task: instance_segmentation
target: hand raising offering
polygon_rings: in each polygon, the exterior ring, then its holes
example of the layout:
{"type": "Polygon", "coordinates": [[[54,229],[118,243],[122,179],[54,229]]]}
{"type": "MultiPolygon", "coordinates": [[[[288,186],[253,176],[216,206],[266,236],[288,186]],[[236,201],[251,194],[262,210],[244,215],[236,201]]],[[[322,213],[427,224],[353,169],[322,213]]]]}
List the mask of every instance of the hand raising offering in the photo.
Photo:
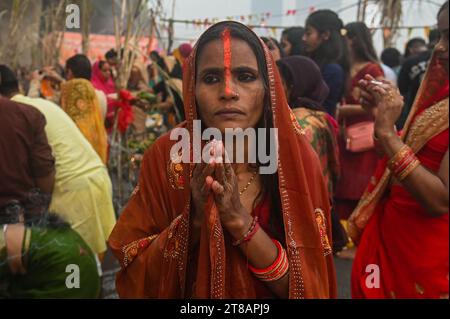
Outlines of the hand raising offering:
{"type": "Polygon", "coordinates": [[[372,110],[376,107],[376,115],[375,130],[377,134],[390,133],[395,132],[395,124],[401,114],[404,103],[404,99],[397,87],[390,82],[385,80],[379,81],[375,81],[375,79],[369,75],[367,75],[364,80],[359,81],[362,92],[361,97],[361,103],[366,110],[372,110]]]}
{"type": "Polygon", "coordinates": [[[215,170],[215,166],[213,162],[206,164],[208,163],[201,163],[196,165],[192,175],[191,184],[193,208],[193,212],[194,214],[193,219],[195,224],[201,223],[203,216],[202,212],[203,212],[206,203],[209,195],[211,194],[211,185],[207,183],[207,178],[211,178],[215,170]]]}
{"type": "Polygon", "coordinates": [[[234,171],[226,151],[222,142],[217,142],[215,145],[215,158],[213,159],[215,167],[215,175],[207,178],[207,184],[211,185],[211,189],[214,195],[215,202],[219,211],[220,216],[223,227],[225,228],[235,237],[241,237],[242,229],[247,229],[250,222],[251,224],[251,217],[242,204],[240,197],[241,193],[239,190],[238,179],[234,171]]]}
{"type": "Polygon", "coordinates": [[[242,232],[248,228],[252,221],[252,218],[243,205],[240,197],[256,177],[256,172],[252,177],[245,188],[240,191],[237,177],[222,142],[213,140],[210,145],[210,155],[212,156],[208,164],[205,163],[199,164],[194,168],[191,184],[194,212],[193,223],[198,227],[201,223],[204,216],[202,213],[209,196],[213,196],[217,208],[219,212],[222,225],[232,236],[238,238],[242,236],[242,232]]]}

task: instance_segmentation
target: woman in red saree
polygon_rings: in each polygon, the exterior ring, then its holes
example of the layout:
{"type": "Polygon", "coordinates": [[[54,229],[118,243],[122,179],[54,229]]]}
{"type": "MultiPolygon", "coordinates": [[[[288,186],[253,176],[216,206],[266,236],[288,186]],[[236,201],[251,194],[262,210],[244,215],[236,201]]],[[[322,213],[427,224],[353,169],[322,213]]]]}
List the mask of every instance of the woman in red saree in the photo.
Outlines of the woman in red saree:
{"type": "MultiPolygon", "coordinates": [[[[374,121],[373,116],[365,111],[360,104],[359,100],[361,91],[358,84],[367,73],[377,79],[384,79],[384,74],[380,65],[373,45],[372,36],[369,30],[365,24],[361,22],[357,22],[346,25],[347,37],[351,49],[352,57],[351,80],[345,100],[345,104],[338,108],[338,120],[344,129],[357,124],[374,121]]],[[[351,213],[355,208],[363,193],[376,167],[378,159],[377,155],[374,149],[358,152],[353,152],[348,149],[347,136],[343,133],[340,137],[339,142],[341,173],[340,178],[336,186],[336,204],[335,208],[342,220],[347,220],[351,213]]]]}
{"type": "Polygon", "coordinates": [[[207,164],[176,164],[170,156],[170,149],[177,141],[170,140],[168,135],[161,137],[144,156],[139,183],[110,237],[109,243],[122,268],[117,277],[116,286],[120,297],[125,298],[326,298],[336,298],[335,274],[331,251],[329,198],[317,156],[302,132],[286,101],[279,73],[269,50],[250,29],[236,22],[224,22],[212,26],[199,40],[196,47],[186,62],[184,71],[183,92],[187,120],[180,127],[188,129],[190,137],[194,135],[194,120],[201,119],[203,126],[218,128],[222,132],[227,128],[271,127],[278,129],[278,171],[271,175],[260,175],[248,164],[222,164],[218,161],[207,164]],[[279,280],[270,282],[259,280],[250,266],[261,269],[277,262],[280,250],[287,253],[280,259],[287,260],[288,270],[279,280]],[[260,225],[247,242],[241,242],[245,233],[258,216],[260,225]],[[276,245],[273,239],[277,239],[283,248],[276,245]]]}
{"type": "Polygon", "coordinates": [[[109,121],[109,126],[112,126],[114,120],[115,106],[115,100],[111,95],[118,93],[118,91],[114,82],[111,72],[110,65],[105,61],[100,60],[95,62],[92,68],[92,75],[91,82],[95,89],[102,91],[106,95],[107,99],[107,110],[106,117],[108,123],[109,121]]]}
{"type": "Polygon", "coordinates": [[[379,84],[369,83],[374,79],[369,76],[360,84],[363,90],[363,104],[367,107],[376,104],[378,108],[375,130],[379,145],[386,155],[385,159],[381,162],[364,195],[349,221],[349,232],[355,242],[359,243],[352,274],[352,294],[354,298],[408,298],[449,298],[449,217],[448,213],[449,197],[448,169],[449,165],[449,124],[448,113],[449,109],[448,54],[448,34],[449,22],[447,2],[439,14],[439,28],[443,36],[437,46],[432,60],[404,129],[399,137],[394,130],[394,124],[400,115],[403,104],[403,100],[398,91],[386,82],[379,84]],[[401,168],[397,163],[405,163],[401,168]],[[391,159],[400,159],[398,162],[391,159]]]}

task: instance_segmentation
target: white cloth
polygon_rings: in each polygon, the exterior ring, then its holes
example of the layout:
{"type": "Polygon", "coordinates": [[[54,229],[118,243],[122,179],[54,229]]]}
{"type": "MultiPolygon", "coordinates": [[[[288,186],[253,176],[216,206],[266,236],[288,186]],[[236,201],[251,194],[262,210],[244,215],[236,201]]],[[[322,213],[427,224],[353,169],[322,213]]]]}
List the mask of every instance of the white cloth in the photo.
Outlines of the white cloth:
{"type": "Polygon", "coordinates": [[[103,120],[105,120],[107,112],[107,98],[104,92],[100,90],[95,89],[96,94],[98,99],[101,110],[101,112],[103,120]]]}
{"type": "Polygon", "coordinates": [[[391,82],[396,85],[397,85],[397,75],[393,69],[388,66],[384,64],[381,64],[381,66],[383,70],[385,75],[385,79],[391,82]]]}

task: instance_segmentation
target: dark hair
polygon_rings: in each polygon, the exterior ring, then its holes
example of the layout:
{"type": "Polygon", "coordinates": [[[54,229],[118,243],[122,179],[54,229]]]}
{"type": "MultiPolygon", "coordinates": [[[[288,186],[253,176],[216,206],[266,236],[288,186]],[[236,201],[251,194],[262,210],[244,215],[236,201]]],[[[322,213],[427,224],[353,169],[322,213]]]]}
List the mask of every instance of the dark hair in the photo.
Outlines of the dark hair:
{"type": "Polygon", "coordinates": [[[402,56],[399,50],[395,48],[388,48],[384,50],[383,51],[381,55],[381,61],[386,65],[392,68],[393,68],[397,67],[401,65],[402,57],[402,56]]]}
{"type": "Polygon", "coordinates": [[[289,96],[287,96],[289,106],[293,109],[301,107],[311,110],[325,112],[323,104],[329,94],[329,87],[325,82],[319,68],[315,62],[309,58],[302,56],[292,56],[281,59],[277,61],[277,65],[283,79],[287,87],[291,89],[289,96]]]}
{"type": "Polygon", "coordinates": [[[346,82],[350,72],[350,62],[348,46],[345,38],[342,34],[344,27],[344,25],[342,21],[336,13],[330,10],[318,10],[311,14],[306,21],[306,26],[309,26],[315,29],[320,33],[330,32],[330,36],[328,40],[321,43],[317,50],[316,50],[309,55],[318,65],[322,69],[325,65],[335,63],[339,64],[344,70],[346,77],[346,82]]]}
{"type": "Polygon", "coordinates": [[[432,29],[429,34],[428,39],[428,47],[430,50],[434,49],[435,45],[439,42],[440,36],[440,31],[437,29],[432,29]]]}
{"type": "Polygon", "coordinates": [[[275,44],[277,48],[278,48],[280,52],[281,58],[285,57],[286,54],[285,54],[284,50],[278,41],[274,38],[270,37],[271,38],[265,37],[261,37],[261,40],[268,46],[271,51],[272,47],[271,49],[271,43],[275,44]]]}
{"type": "Polygon", "coordinates": [[[85,79],[90,81],[91,80],[92,70],[91,64],[89,60],[86,56],[81,54],[77,54],[70,58],[66,61],[66,68],[71,70],[71,71],[75,78],[80,78],[85,79]]]}
{"type": "Polygon", "coordinates": [[[284,36],[286,37],[288,42],[292,45],[292,49],[291,50],[290,55],[303,55],[305,50],[304,49],[305,43],[304,45],[303,36],[306,30],[302,27],[293,27],[285,29],[282,33],[282,37],[284,36]]]}
{"type": "Polygon", "coordinates": [[[17,78],[15,74],[8,66],[4,65],[0,65],[0,95],[8,96],[15,93],[19,92],[19,86],[17,78]]]}
{"type": "Polygon", "coordinates": [[[407,58],[410,56],[411,56],[410,50],[413,46],[417,44],[422,45],[426,47],[427,46],[426,41],[422,38],[418,37],[410,39],[408,42],[407,42],[405,50],[404,57],[407,58]]]}
{"type": "Polygon", "coordinates": [[[369,29],[364,22],[354,22],[346,25],[345,28],[347,32],[347,37],[352,40],[352,47],[350,48],[353,52],[356,57],[364,62],[378,62],[378,57],[375,49],[373,44],[372,35],[369,29]]]}
{"type": "Polygon", "coordinates": [[[443,12],[448,9],[449,9],[449,1],[447,0],[442,6],[439,11],[437,17],[438,15],[438,19],[441,14],[443,12]]]}
{"type": "Polygon", "coordinates": [[[23,201],[13,200],[0,208],[0,223],[14,224],[19,222],[21,215],[23,212],[24,224],[29,227],[35,226],[38,227],[47,227],[55,229],[66,229],[72,227],[61,217],[54,213],[50,213],[48,210],[51,200],[51,195],[45,194],[38,189],[32,189],[27,195],[27,197],[23,201]]]}
{"type": "Polygon", "coordinates": [[[101,68],[108,62],[104,60],[100,60],[98,66],[100,70],[101,70],[101,68]]]}
{"type": "MultiPolygon", "coordinates": [[[[269,84],[269,80],[266,60],[263,46],[259,38],[248,28],[237,22],[228,21],[214,25],[203,34],[199,40],[197,46],[196,65],[198,65],[199,58],[204,47],[209,43],[216,40],[220,40],[223,32],[227,29],[230,31],[231,37],[245,41],[249,45],[256,57],[259,71],[261,73],[265,89],[264,106],[263,116],[257,126],[263,128],[274,128],[274,122],[270,103],[269,84]]],[[[267,194],[270,200],[271,205],[270,226],[270,231],[280,240],[284,242],[284,234],[280,234],[277,229],[277,225],[283,225],[280,195],[279,190],[278,173],[270,175],[261,175],[263,189],[256,200],[267,194]]],[[[267,130],[266,136],[267,150],[269,146],[271,130],[267,130]]]]}
{"type": "Polygon", "coordinates": [[[64,78],[65,76],[65,70],[63,66],[61,64],[57,63],[54,66],[55,71],[62,77],[64,78]]]}
{"type": "MultiPolygon", "coordinates": [[[[286,84],[287,87],[292,88],[294,85],[294,79],[291,72],[288,67],[286,63],[281,63],[281,61],[277,61],[276,63],[279,71],[282,78],[286,84]]],[[[296,107],[292,101],[290,96],[285,96],[287,97],[289,106],[292,108],[296,107]]]]}
{"type": "Polygon", "coordinates": [[[106,51],[105,58],[108,59],[114,59],[118,57],[118,54],[116,50],[114,49],[110,49],[107,53],[106,51]]]}
{"type": "MultiPolygon", "coordinates": [[[[279,61],[276,62],[279,71],[282,78],[285,82],[288,87],[294,85],[294,80],[291,73],[288,68],[286,64],[282,63],[279,61]]],[[[291,106],[291,101],[288,100],[289,105],[291,106]]],[[[287,97],[288,99],[290,98],[288,97],[287,97]]]]}

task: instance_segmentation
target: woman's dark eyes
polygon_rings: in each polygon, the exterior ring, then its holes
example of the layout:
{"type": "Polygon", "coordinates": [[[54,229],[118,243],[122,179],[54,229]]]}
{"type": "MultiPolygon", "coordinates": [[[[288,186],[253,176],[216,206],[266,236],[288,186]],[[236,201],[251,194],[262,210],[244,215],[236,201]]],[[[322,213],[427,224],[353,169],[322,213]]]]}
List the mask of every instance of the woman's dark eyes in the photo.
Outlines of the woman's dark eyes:
{"type": "MultiPolygon", "coordinates": [[[[238,80],[245,83],[255,81],[257,77],[253,74],[252,73],[244,72],[245,73],[240,73],[238,76],[238,80]]],[[[221,81],[221,77],[217,75],[209,74],[204,76],[203,80],[205,84],[213,84],[218,83],[221,81]]]]}
{"type": "Polygon", "coordinates": [[[255,80],[256,80],[256,76],[250,73],[242,73],[240,74],[239,75],[239,81],[244,82],[251,82],[255,80]]]}
{"type": "Polygon", "coordinates": [[[204,82],[207,84],[212,84],[220,82],[220,80],[219,76],[210,74],[209,75],[205,75],[204,78],[204,82]]]}

